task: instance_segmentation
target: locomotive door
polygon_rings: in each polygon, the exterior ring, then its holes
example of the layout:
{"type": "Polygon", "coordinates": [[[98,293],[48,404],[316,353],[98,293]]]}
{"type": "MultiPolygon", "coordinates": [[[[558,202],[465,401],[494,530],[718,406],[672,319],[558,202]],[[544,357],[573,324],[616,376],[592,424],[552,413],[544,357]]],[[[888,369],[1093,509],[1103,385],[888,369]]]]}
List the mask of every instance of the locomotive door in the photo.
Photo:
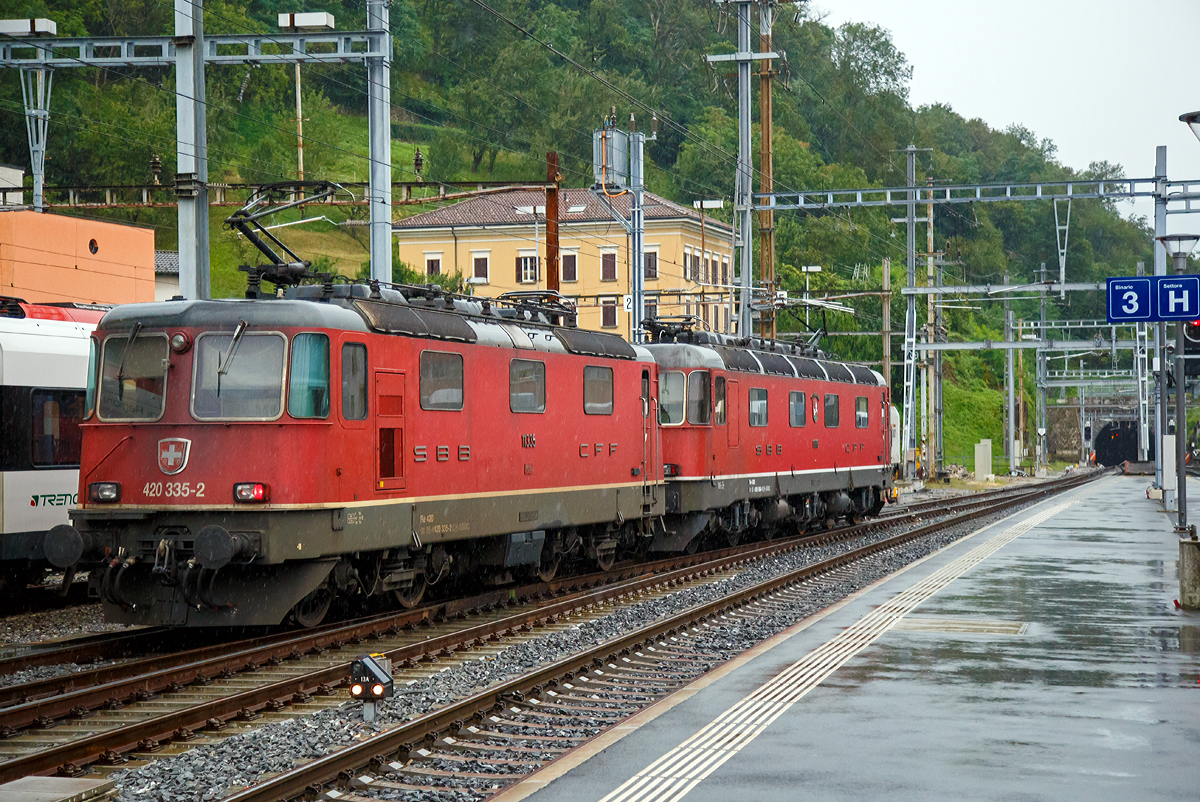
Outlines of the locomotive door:
{"type": "Polygon", "coordinates": [[[733,380],[727,380],[726,399],[727,417],[726,421],[727,443],[728,447],[737,447],[739,443],[739,399],[738,382],[733,380]]]}
{"type": "Polygon", "coordinates": [[[381,491],[405,489],[404,458],[404,414],[405,376],[404,372],[377,370],[375,374],[375,399],[377,442],[377,466],[376,489],[381,491]]]}

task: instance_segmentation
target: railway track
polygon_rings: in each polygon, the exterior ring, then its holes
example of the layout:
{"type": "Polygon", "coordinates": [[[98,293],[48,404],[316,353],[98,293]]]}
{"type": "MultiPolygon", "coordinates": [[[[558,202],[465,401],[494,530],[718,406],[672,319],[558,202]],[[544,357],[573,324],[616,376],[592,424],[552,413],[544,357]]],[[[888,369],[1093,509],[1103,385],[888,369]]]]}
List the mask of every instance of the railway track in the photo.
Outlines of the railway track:
{"type": "MultiPolygon", "coordinates": [[[[286,633],[229,644],[213,644],[172,655],[163,655],[0,690],[0,782],[49,770],[72,775],[91,763],[116,765],[129,758],[173,752],[241,730],[259,717],[301,715],[343,701],[338,688],[347,679],[349,659],[364,651],[385,653],[398,668],[398,681],[420,674],[417,663],[467,655],[495,653],[520,640],[539,637],[533,628],[606,615],[611,611],[599,606],[670,592],[683,585],[716,581],[739,571],[752,560],[789,551],[879,534],[929,518],[928,508],[829,532],[667,560],[517,589],[509,589],[301,633],[286,633]]],[[[936,502],[936,510],[958,521],[989,514],[1085,480],[1078,476],[1072,480],[936,502]]],[[[945,520],[899,535],[883,537],[863,548],[878,549],[880,544],[908,542],[918,533],[949,525],[945,520]]]]}

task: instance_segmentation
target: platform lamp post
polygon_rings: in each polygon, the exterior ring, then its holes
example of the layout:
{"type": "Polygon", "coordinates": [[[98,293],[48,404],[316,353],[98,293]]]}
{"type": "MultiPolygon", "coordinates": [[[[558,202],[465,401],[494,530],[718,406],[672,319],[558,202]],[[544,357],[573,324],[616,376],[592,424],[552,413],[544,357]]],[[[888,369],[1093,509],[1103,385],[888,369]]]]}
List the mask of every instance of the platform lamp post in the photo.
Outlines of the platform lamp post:
{"type": "MultiPolygon", "coordinates": [[[[1176,325],[1175,373],[1176,393],[1176,461],[1178,519],[1176,533],[1194,533],[1194,527],[1189,527],[1187,519],[1186,468],[1185,461],[1187,449],[1187,429],[1185,403],[1186,360],[1184,338],[1185,322],[1179,320],[1176,325]]],[[[1184,234],[1163,235],[1157,239],[1172,258],[1177,276],[1187,272],[1187,261],[1200,239],[1200,235],[1184,234]]]]}

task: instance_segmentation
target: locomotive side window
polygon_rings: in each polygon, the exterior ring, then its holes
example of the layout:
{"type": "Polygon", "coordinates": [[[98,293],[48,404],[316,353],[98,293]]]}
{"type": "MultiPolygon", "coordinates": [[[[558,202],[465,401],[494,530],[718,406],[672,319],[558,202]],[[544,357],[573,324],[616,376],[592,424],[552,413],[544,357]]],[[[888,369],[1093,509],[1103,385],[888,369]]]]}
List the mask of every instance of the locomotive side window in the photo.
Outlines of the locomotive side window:
{"type": "Polygon", "coordinates": [[[510,363],[510,411],[520,413],[543,413],[546,407],[545,392],[545,366],[544,362],[518,359],[513,359],[510,363]]]}
{"type": "Polygon", "coordinates": [[[34,389],[31,394],[32,421],[30,454],[33,465],[38,467],[76,465],[80,463],[81,435],[80,424],[84,408],[84,395],[76,390],[50,390],[34,389]]]}
{"type": "Polygon", "coordinates": [[[724,425],[726,421],[726,381],[724,376],[719,376],[714,380],[713,389],[714,413],[714,422],[718,425],[724,425]]]}
{"type": "Polygon", "coordinates": [[[749,395],[748,424],[753,427],[765,427],[768,423],[768,391],[763,388],[750,388],[749,395]]]}
{"type": "Polygon", "coordinates": [[[329,341],[326,335],[318,333],[302,333],[293,336],[289,384],[288,407],[289,415],[294,418],[327,418],[330,410],[330,384],[329,341]]]}
{"type": "Polygon", "coordinates": [[[282,334],[261,332],[245,333],[244,324],[232,333],[204,333],[197,338],[193,381],[192,414],[198,419],[247,420],[272,420],[282,415],[286,340],[282,334]]]}
{"type": "Polygon", "coordinates": [[[789,398],[789,418],[791,427],[804,427],[806,424],[806,415],[805,392],[791,392],[789,398]]]}
{"type": "Polygon", "coordinates": [[[106,338],[103,347],[99,400],[99,418],[106,421],[158,420],[164,412],[167,363],[169,353],[167,335],[137,335],[132,338],[119,334],[106,338]]]}
{"type": "Polygon", "coordinates": [[[856,398],[856,407],[855,424],[856,428],[864,429],[869,427],[869,406],[868,398],[864,396],[860,396],[856,398]]]}
{"type": "Polygon", "coordinates": [[[687,417],[689,424],[708,425],[711,419],[710,376],[709,371],[694,371],[688,375],[687,406],[687,417]]]}
{"type": "Polygon", "coordinates": [[[613,411],[613,374],[611,368],[598,366],[585,366],[583,376],[583,391],[584,413],[591,415],[611,415],[613,411]]]}
{"type": "Polygon", "coordinates": [[[355,343],[345,343],[342,347],[342,417],[347,420],[364,420],[367,416],[367,352],[365,344],[355,343]]]}
{"type": "Polygon", "coordinates": [[[685,378],[683,373],[678,371],[669,371],[660,374],[659,389],[660,424],[667,425],[675,425],[683,423],[684,419],[685,385],[685,378]]]}
{"type": "Polygon", "coordinates": [[[839,396],[835,394],[825,394],[824,408],[825,428],[838,428],[840,419],[839,396]]]}
{"type": "Polygon", "coordinates": [[[90,419],[95,411],[96,389],[96,380],[98,357],[98,346],[95,338],[89,338],[89,357],[83,419],[90,419]]]}
{"type": "Polygon", "coordinates": [[[463,358],[461,354],[448,352],[422,351],[420,355],[420,405],[423,410],[446,410],[455,411],[463,409],[463,358]]]}

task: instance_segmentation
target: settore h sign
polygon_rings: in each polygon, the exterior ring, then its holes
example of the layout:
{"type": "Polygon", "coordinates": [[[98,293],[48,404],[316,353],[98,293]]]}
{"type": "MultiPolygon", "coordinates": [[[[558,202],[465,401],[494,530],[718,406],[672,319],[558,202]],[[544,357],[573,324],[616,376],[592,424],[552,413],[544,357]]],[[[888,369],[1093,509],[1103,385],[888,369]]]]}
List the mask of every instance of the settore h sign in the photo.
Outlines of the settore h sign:
{"type": "Polygon", "coordinates": [[[1112,323],[1125,323],[1175,321],[1188,321],[1200,319],[1200,276],[1180,275],[1107,279],[1107,322],[1112,323]]]}

